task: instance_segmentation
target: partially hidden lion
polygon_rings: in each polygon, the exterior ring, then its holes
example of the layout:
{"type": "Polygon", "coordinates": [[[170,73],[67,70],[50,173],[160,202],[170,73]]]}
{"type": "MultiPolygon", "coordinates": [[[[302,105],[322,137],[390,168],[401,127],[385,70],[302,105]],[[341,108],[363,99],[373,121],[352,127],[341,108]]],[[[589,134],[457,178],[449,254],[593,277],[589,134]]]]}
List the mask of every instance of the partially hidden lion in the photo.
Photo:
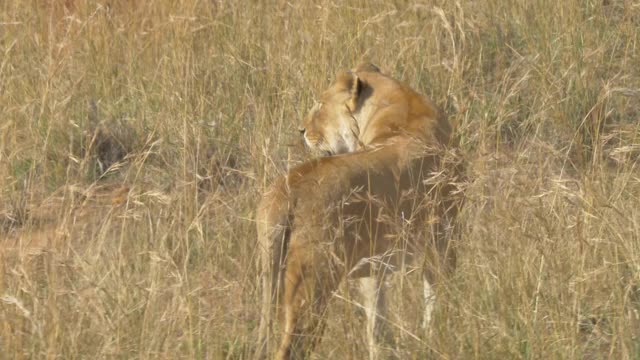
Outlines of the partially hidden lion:
{"type": "Polygon", "coordinates": [[[257,224],[263,292],[257,358],[269,354],[273,331],[272,311],[275,306],[281,313],[280,339],[276,359],[303,358],[309,355],[322,335],[327,302],[344,277],[359,279],[367,321],[366,332],[371,359],[379,356],[381,343],[389,341],[385,321],[383,280],[386,273],[411,262],[421,267],[423,272],[425,304],[423,326],[429,323],[435,297],[433,286],[454,269],[456,257],[447,235],[461,204],[455,178],[460,174],[460,164],[447,161],[452,148],[452,127],[441,111],[428,99],[401,82],[384,74],[373,64],[361,64],[352,70],[338,74],[334,83],[321,95],[320,100],[310,111],[300,130],[308,147],[323,156],[292,168],[265,192],[257,208],[257,224]]]}

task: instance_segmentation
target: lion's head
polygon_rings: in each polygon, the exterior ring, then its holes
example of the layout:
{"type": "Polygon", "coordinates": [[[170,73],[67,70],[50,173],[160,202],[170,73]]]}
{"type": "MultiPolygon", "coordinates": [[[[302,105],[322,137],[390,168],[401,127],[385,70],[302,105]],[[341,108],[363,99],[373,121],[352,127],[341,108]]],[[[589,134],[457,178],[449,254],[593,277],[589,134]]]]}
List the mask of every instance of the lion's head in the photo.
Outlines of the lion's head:
{"type": "Polygon", "coordinates": [[[313,151],[321,155],[332,155],[356,151],[359,146],[359,127],[353,114],[359,93],[359,79],[350,72],[345,72],[338,75],[335,82],[321,95],[319,101],[311,109],[299,129],[304,139],[305,145],[313,151]]]}
{"type": "Polygon", "coordinates": [[[374,64],[362,64],[350,71],[339,73],[334,82],[320,97],[319,102],[315,104],[304,120],[300,128],[306,146],[317,154],[326,156],[352,152],[388,142],[398,137],[415,138],[424,143],[447,143],[451,129],[449,124],[439,111],[435,105],[400,82],[382,73],[374,64]]]}

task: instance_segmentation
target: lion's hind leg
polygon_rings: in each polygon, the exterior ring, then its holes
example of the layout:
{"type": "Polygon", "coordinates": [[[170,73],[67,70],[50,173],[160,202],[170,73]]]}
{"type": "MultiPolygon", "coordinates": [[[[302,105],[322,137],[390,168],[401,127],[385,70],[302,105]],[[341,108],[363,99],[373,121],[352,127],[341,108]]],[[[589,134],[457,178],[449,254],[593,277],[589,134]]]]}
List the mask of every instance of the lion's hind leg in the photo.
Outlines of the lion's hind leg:
{"type": "Polygon", "coordinates": [[[280,183],[276,183],[263,197],[258,207],[256,220],[257,224],[260,278],[262,296],[257,345],[255,355],[256,359],[268,358],[270,354],[270,348],[272,328],[272,313],[277,305],[281,293],[283,274],[283,265],[286,254],[290,231],[289,222],[290,211],[286,189],[280,183]]]}
{"type": "Polygon", "coordinates": [[[432,237],[427,245],[425,260],[423,266],[423,290],[424,310],[423,315],[422,328],[430,332],[430,325],[434,308],[436,301],[437,293],[441,292],[451,278],[455,270],[457,261],[457,255],[456,250],[451,241],[451,233],[446,224],[438,223],[432,226],[432,237]]]}
{"type": "Polygon", "coordinates": [[[385,292],[384,275],[365,277],[359,279],[359,289],[362,297],[367,319],[367,338],[369,354],[369,359],[374,360],[380,358],[382,350],[380,345],[387,346],[393,346],[393,338],[388,326],[386,297],[385,292]]]}
{"type": "Polygon", "coordinates": [[[276,359],[292,359],[307,358],[314,349],[321,337],[326,323],[325,314],[326,307],[331,295],[338,285],[343,273],[340,267],[331,259],[330,251],[307,243],[298,244],[291,241],[286,261],[286,269],[284,283],[284,319],[282,340],[276,359]]]}

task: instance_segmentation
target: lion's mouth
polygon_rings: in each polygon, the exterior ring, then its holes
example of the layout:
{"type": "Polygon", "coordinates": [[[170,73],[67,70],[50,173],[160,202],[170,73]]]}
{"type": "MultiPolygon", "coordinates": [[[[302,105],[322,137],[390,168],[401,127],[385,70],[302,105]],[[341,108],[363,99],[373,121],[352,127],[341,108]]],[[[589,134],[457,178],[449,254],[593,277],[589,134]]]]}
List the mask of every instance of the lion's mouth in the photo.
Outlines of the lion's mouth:
{"type": "Polygon", "coordinates": [[[308,150],[313,154],[316,156],[321,157],[329,157],[334,155],[332,151],[323,149],[315,148],[310,148],[309,146],[308,150]]]}
{"type": "Polygon", "coordinates": [[[324,144],[320,141],[311,141],[305,136],[302,137],[302,142],[305,148],[309,151],[317,156],[324,157],[328,157],[334,155],[332,151],[327,149],[323,149],[325,144],[324,144]]]}

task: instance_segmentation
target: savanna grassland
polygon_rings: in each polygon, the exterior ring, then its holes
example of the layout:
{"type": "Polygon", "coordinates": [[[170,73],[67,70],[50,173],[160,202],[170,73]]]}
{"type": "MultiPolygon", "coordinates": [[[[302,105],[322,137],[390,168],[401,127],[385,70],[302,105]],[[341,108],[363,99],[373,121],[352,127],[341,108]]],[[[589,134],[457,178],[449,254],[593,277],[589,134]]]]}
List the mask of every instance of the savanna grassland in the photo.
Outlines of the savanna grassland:
{"type": "MultiPolygon", "coordinates": [[[[257,334],[260,293],[256,263],[255,205],[267,183],[305,156],[295,127],[336,72],[368,59],[436,101],[451,118],[467,163],[466,204],[459,218],[458,270],[439,296],[430,334],[420,328],[421,279],[414,273],[390,278],[395,351],[403,359],[640,359],[640,4],[636,1],[519,1],[263,1],[27,1],[0,1],[0,357],[10,359],[176,358],[229,359],[251,358],[257,334]]],[[[332,299],[327,330],[315,357],[319,359],[362,359],[367,355],[362,316],[346,283],[332,299]]]]}

